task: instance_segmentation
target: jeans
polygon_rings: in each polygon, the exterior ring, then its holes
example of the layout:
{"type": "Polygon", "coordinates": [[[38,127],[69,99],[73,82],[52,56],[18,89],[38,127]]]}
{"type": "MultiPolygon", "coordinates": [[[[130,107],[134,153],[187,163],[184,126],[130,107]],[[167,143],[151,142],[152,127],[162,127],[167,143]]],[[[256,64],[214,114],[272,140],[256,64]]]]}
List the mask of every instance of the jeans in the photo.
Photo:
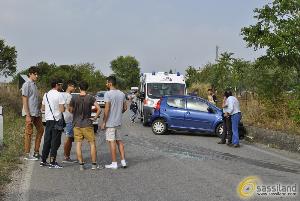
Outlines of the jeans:
{"type": "Polygon", "coordinates": [[[73,126],[73,122],[69,122],[65,124],[67,125],[66,126],[64,130],[65,132],[66,137],[70,137],[73,138],[74,137],[73,126]]]}
{"type": "Polygon", "coordinates": [[[45,162],[46,162],[50,152],[50,162],[55,162],[57,154],[57,151],[60,146],[61,142],[61,136],[62,132],[57,130],[54,128],[55,122],[54,120],[48,120],[50,121],[46,121],[46,125],[45,132],[43,149],[42,154],[42,161],[45,162]]]}
{"type": "Polygon", "coordinates": [[[231,114],[232,130],[232,135],[233,133],[232,139],[233,137],[232,142],[234,144],[239,144],[239,133],[238,128],[241,118],[241,114],[240,112],[232,115],[231,114]]]}

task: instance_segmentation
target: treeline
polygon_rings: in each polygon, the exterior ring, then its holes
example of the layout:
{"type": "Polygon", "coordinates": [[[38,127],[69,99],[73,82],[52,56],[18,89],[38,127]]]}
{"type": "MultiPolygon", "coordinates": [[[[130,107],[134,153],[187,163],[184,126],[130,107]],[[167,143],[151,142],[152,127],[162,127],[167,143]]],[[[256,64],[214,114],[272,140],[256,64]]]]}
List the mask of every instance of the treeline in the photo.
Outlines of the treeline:
{"type": "MultiPolygon", "coordinates": [[[[65,82],[69,80],[73,80],[78,83],[83,80],[87,81],[89,85],[89,91],[94,92],[105,89],[106,78],[100,71],[95,68],[94,64],[88,63],[77,64],[71,65],[63,65],[49,64],[46,62],[41,62],[35,65],[35,66],[39,68],[38,80],[37,84],[40,88],[45,90],[50,88],[50,84],[52,79],[57,78],[61,79],[65,82]]],[[[19,75],[22,74],[28,75],[28,69],[22,71],[15,75],[13,79],[13,83],[17,83],[19,79],[19,75]]]]}
{"type": "MultiPolygon", "coordinates": [[[[87,63],[68,65],[63,65],[49,64],[46,62],[40,62],[35,65],[39,69],[38,80],[37,84],[40,88],[45,89],[49,89],[50,85],[52,79],[57,78],[61,79],[65,82],[72,80],[78,83],[83,80],[87,81],[89,85],[89,92],[95,92],[106,89],[106,75],[105,77],[99,69],[98,71],[94,65],[95,64],[87,63]]],[[[125,90],[129,89],[133,86],[139,86],[139,78],[140,70],[139,63],[134,57],[130,56],[120,56],[110,62],[110,67],[113,71],[113,75],[117,78],[118,88],[125,90]]],[[[13,83],[18,83],[19,78],[20,74],[28,75],[28,68],[20,72],[13,77],[13,83]]]]}

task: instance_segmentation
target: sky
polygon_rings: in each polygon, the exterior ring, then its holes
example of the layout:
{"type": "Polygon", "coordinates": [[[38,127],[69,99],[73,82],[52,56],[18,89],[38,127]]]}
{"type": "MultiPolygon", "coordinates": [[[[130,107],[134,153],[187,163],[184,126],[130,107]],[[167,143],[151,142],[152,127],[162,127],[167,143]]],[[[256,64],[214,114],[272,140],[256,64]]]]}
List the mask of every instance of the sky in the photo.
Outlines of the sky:
{"type": "Polygon", "coordinates": [[[164,71],[174,70],[184,73],[188,65],[200,67],[209,62],[214,62],[216,55],[216,48],[218,44],[220,53],[226,51],[233,52],[235,57],[253,60],[264,53],[261,51],[255,52],[252,48],[247,48],[240,34],[241,28],[255,23],[253,16],[253,9],[261,7],[270,1],[262,0],[136,0],[0,0],[0,38],[5,40],[8,45],[15,46],[18,52],[17,63],[17,70],[20,71],[42,61],[59,65],[64,64],[77,64],[87,62],[93,63],[105,76],[111,74],[110,61],[120,56],[132,55],[140,62],[141,72],[164,71]]]}

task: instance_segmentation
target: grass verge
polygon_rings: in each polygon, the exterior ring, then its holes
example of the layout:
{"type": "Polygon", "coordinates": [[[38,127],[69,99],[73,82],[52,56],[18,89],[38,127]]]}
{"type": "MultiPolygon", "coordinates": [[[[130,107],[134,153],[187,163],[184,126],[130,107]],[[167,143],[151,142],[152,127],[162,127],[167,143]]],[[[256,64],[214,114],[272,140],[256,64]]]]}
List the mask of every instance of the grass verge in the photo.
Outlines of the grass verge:
{"type": "Polygon", "coordinates": [[[3,106],[4,126],[4,134],[3,147],[0,148],[0,193],[3,193],[4,186],[11,181],[11,175],[12,171],[16,169],[21,162],[20,157],[23,153],[23,147],[24,125],[24,120],[17,111],[21,110],[20,109],[20,102],[21,98],[19,93],[16,87],[0,87],[2,92],[0,95],[0,105],[3,106]]]}

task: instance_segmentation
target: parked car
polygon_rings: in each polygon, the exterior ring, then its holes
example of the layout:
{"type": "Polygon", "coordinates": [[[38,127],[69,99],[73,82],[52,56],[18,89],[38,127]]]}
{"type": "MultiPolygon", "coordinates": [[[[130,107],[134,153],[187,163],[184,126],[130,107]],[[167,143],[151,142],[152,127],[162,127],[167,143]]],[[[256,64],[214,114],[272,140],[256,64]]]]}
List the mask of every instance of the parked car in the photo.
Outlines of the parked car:
{"type": "MultiPolygon", "coordinates": [[[[155,108],[153,115],[151,116],[151,120],[152,130],[154,134],[159,135],[166,134],[170,130],[210,133],[221,137],[223,133],[223,129],[222,110],[214,105],[210,103],[206,100],[199,97],[194,96],[182,95],[177,95],[175,96],[164,96],[160,99],[155,108]]],[[[240,132],[241,136],[243,136],[245,131],[241,123],[240,128],[240,132]]]]}
{"type": "Polygon", "coordinates": [[[96,100],[100,106],[101,107],[103,107],[104,109],[105,104],[104,99],[104,95],[106,91],[101,91],[97,92],[95,96],[96,100]]]}
{"type": "MultiPolygon", "coordinates": [[[[94,132],[97,132],[99,126],[100,118],[99,116],[97,119],[98,120],[93,121],[94,132]]],[[[95,106],[92,106],[92,110],[91,117],[95,117],[96,113],[96,109],[95,106]]],[[[43,110],[42,112],[42,120],[44,127],[46,122],[45,119],[45,114],[43,110]]],[[[72,93],[71,95],[74,97],[75,96],[79,95],[79,93],[72,93]]]]}

